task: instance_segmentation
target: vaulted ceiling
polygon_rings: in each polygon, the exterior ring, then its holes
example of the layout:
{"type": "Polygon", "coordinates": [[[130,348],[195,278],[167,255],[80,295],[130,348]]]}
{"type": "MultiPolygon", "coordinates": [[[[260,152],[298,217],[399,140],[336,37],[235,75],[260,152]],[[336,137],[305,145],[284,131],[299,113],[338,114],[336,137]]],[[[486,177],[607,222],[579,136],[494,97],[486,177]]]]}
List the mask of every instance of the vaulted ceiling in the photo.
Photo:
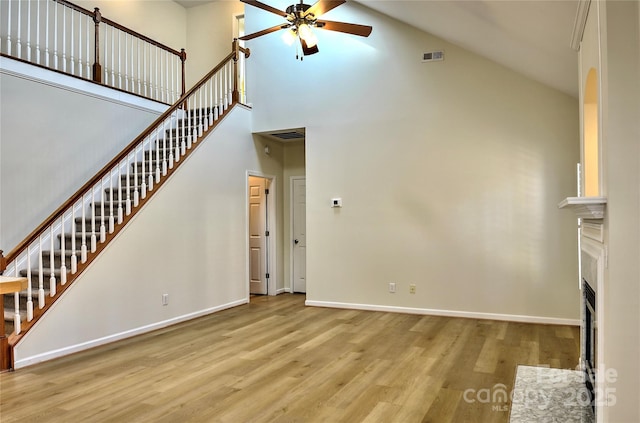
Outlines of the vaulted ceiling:
{"type": "MultiPolygon", "coordinates": [[[[356,0],[361,4],[474,52],[528,76],[533,79],[573,96],[578,97],[578,54],[569,47],[579,0],[356,0]]],[[[175,0],[187,8],[210,0],[175,0]]],[[[268,0],[262,2],[269,4],[268,0]]]]}

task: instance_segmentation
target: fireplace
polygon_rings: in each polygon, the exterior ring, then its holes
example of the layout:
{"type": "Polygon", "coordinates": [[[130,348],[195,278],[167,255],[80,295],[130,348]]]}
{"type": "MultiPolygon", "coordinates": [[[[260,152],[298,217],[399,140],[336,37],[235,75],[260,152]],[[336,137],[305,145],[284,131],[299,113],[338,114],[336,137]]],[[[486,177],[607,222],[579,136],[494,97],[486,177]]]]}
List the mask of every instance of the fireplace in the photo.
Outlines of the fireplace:
{"type": "Polygon", "coordinates": [[[595,389],[597,346],[597,331],[596,308],[596,293],[588,281],[583,278],[583,299],[582,303],[583,307],[582,342],[583,349],[582,352],[582,358],[585,375],[585,384],[590,396],[592,407],[595,413],[595,389]]]}
{"type": "Polygon", "coordinates": [[[590,396],[591,407],[597,421],[603,420],[602,407],[597,406],[603,399],[600,394],[603,381],[596,376],[602,373],[602,367],[598,373],[598,366],[604,367],[601,348],[603,331],[598,332],[598,322],[601,322],[605,312],[602,296],[598,296],[598,292],[602,293],[604,286],[604,271],[607,252],[604,222],[607,197],[586,197],[580,196],[582,184],[580,169],[578,164],[578,197],[568,197],[558,204],[558,208],[566,208],[574,211],[578,219],[579,281],[581,293],[581,339],[580,366],[584,371],[584,380],[586,390],[590,396]]]}

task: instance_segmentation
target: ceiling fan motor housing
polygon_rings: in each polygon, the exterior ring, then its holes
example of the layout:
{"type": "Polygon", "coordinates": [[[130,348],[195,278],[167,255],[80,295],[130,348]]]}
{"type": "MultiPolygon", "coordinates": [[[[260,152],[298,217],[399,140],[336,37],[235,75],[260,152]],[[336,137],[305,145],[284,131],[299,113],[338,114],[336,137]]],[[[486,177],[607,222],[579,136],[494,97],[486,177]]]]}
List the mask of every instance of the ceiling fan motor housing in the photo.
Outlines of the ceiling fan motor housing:
{"type": "Polygon", "coordinates": [[[300,3],[298,4],[294,4],[288,7],[287,6],[286,13],[292,15],[302,19],[302,15],[312,6],[306,4],[300,3]]]}

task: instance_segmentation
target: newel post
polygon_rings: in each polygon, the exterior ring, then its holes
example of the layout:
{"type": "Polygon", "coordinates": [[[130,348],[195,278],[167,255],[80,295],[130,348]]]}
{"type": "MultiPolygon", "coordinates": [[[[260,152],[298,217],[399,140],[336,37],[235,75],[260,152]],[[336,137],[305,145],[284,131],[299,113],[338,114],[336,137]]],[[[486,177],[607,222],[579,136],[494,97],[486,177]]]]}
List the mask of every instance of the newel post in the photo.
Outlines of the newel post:
{"type": "Polygon", "coordinates": [[[95,45],[94,50],[95,54],[95,58],[93,66],[93,81],[100,83],[102,82],[102,74],[100,62],[99,47],[99,26],[102,17],[98,7],[97,6],[94,10],[93,20],[95,24],[95,45]]]}
{"type": "Polygon", "coordinates": [[[182,75],[181,96],[185,95],[186,90],[185,71],[185,64],[187,57],[187,56],[186,52],[184,48],[181,49],[180,57],[181,63],[182,75]]]}
{"type": "Polygon", "coordinates": [[[3,250],[0,250],[0,275],[2,275],[7,266],[6,259],[3,254],[3,250]]]}
{"type": "Polygon", "coordinates": [[[239,102],[238,79],[238,70],[239,48],[239,42],[237,38],[234,38],[232,45],[232,49],[234,54],[233,57],[233,84],[232,99],[232,103],[235,103],[239,102]]]}

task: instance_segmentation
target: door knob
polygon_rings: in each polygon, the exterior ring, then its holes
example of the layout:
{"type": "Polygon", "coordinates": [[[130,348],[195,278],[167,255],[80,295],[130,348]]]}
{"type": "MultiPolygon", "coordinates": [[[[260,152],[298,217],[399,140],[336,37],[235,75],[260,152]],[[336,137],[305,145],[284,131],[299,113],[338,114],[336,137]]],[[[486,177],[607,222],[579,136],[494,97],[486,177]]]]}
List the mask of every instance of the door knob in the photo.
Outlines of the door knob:
{"type": "Polygon", "coordinates": [[[298,238],[297,240],[296,238],[294,241],[295,244],[298,244],[299,242],[298,238]]]}

